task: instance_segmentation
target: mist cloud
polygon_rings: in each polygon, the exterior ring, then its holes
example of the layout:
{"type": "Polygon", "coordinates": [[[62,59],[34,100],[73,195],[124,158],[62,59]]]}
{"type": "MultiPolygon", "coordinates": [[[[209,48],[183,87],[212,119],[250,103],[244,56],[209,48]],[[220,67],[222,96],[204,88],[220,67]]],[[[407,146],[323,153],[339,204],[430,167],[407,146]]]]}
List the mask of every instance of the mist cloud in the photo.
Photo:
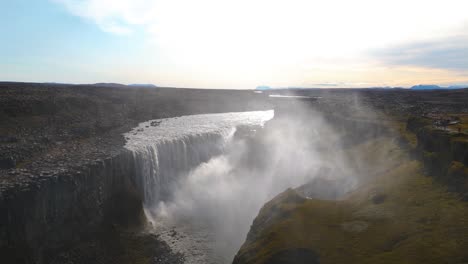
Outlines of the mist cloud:
{"type": "Polygon", "coordinates": [[[244,240],[254,218],[263,204],[287,188],[298,187],[315,179],[330,183],[334,190],[327,190],[327,186],[322,186],[319,193],[323,194],[322,198],[334,199],[354,188],[358,180],[354,171],[343,151],[340,137],[322,116],[318,112],[309,111],[305,113],[298,112],[290,116],[278,117],[253,139],[234,137],[229,144],[224,155],[218,156],[199,166],[186,177],[182,179],[173,191],[173,198],[165,202],[161,202],[158,208],[151,209],[156,217],[169,217],[174,223],[183,219],[194,224],[201,223],[213,231],[215,242],[213,251],[226,258],[226,262],[230,261],[244,240]],[[307,119],[295,117],[307,115],[307,119]]]}

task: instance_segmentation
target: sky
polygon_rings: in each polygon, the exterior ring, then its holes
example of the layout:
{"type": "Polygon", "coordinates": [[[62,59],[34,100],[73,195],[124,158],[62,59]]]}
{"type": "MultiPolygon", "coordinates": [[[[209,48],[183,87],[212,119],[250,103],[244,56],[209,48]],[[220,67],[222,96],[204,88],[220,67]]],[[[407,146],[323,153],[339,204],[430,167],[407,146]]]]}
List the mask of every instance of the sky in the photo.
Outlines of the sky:
{"type": "Polygon", "coordinates": [[[125,83],[151,83],[159,86],[205,88],[251,89],[261,85],[276,87],[361,87],[394,86],[407,87],[418,84],[436,84],[441,85],[468,84],[468,1],[464,0],[280,0],[57,0],[0,0],[0,35],[0,81],[84,83],[111,82],[125,83]]]}

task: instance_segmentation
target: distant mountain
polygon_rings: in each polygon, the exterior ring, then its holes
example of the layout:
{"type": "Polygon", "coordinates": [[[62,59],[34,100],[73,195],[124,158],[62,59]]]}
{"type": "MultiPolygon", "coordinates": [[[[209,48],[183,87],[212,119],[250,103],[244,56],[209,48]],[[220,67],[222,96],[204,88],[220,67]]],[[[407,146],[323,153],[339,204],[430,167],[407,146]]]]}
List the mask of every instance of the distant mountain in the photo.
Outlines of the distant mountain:
{"type": "Polygon", "coordinates": [[[442,87],[437,85],[416,85],[412,87],[411,86],[411,90],[444,90],[461,89],[468,88],[468,85],[454,85],[446,87],[442,87]]]}
{"type": "Polygon", "coordinates": [[[96,83],[91,85],[94,85],[92,86],[105,87],[124,87],[127,85],[116,83],[96,83]]]}
{"type": "MultiPolygon", "coordinates": [[[[397,90],[408,89],[406,88],[400,87],[384,86],[380,87],[378,86],[374,87],[370,87],[352,88],[353,87],[345,88],[337,88],[339,87],[328,88],[296,87],[290,86],[292,87],[277,87],[273,88],[269,86],[257,86],[255,90],[263,91],[268,90],[311,90],[334,89],[341,89],[372,90],[397,90]]],[[[468,88],[468,85],[459,84],[448,86],[442,86],[430,84],[421,84],[417,85],[410,87],[411,90],[442,90],[463,89],[468,88]]]]}
{"type": "Polygon", "coordinates": [[[468,85],[451,85],[453,86],[449,86],[448,89],[463,89],[468,88],[468,85]]]}
{"type": "Polygon", "coordinates": [[[65,83],[55,82],[44,82],[41,84],[52,85],[75,85],[73,84],[65,83]]]}
{"type": "Polygon", "coordinates": [[[159,87],[153,84],[130,84],[127,86],[136,87],[140,87],[153,88],[157,88],[159,87]]]}
{"type": "Polygon", "coordinates": [[[318,90],[339,89],[344,89],[365,90],[394,90],[405,89],[407,88],[399,87],[384,86],[382,87],[335,87],[331,85],[329,86],[331,87],[299,87],[295,86],[283,87],[275,87],[273,88],[269,86],[257,86],[256,89],[261,91],[268,90],[318,90]]]}
{"type": "Polygon", "coordinates": [[[258,86],[257,85],[256,90],[268,90],[273,89],[269,86],[261,85],[263,86],[258,86]]]}
{"type": "Polygon", "coordinates": [[[416,85],[409,88],[412,90],[434,90],[445,89],[437,85],[416,85]]]}

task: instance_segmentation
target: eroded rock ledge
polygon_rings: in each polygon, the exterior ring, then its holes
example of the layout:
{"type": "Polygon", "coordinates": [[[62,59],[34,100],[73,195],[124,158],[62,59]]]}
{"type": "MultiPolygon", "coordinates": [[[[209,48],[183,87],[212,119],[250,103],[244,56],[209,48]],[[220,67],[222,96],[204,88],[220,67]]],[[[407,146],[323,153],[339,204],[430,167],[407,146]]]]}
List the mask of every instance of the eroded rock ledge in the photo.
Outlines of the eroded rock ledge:
{"type": "Polygon", "coordinates": [[[1,224],[0,236],[2,257],[12,260],[21,260],[27,262],[41,262],[60,250],[74,244],[81,238],[98,230],[103,224],[117,222],[126,224],[142,222],[142,210],[140,198],[131,177],[135,173],[133,158],[130,152],[122,151],[104,159],[92,161],[76,169],[65,168],[42,173],[38,175],[25,171],[10,171],[11,176],[26,178],[31,182],[24,182],[2,191],[0,198],[0,207],[2,211],[0,220],[1,224]]]}
{"type": "Polygon", "coordinates": [[[192,114],[267,109],[262,98],[249,91],[220,91],[188,89],[140,88],[131,88],[107,86],[20,83],[0,83],[0,259],[6,263],[50,263],[57,255],[89,238],[93,239],[114,225],[125,227],[138,226],[143,222],[141,197],[135,186],[135,164],[132,154],[123,148],[125,141],[122,135],[138,124],[146,120],[192,114]]]}

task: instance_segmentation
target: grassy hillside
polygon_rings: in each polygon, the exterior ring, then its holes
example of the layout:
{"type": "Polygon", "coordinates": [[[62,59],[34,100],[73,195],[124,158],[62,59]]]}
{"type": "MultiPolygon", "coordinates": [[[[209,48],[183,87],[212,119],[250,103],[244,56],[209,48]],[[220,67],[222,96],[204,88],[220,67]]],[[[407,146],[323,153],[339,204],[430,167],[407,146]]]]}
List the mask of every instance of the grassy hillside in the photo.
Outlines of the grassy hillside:
{"type": "Polygon", "coordinates": [[[422,263],[468,263],[468,203],[461,201],[458,195],[447,191],[447,188],[424,174],[422,165],[419,161],[410,159],[404,149],[400,148],[392,138],[381,138],[364,143],[349,150],[368,154],[363,158],[371,165],[376,154],[386,155],[388,163],[379,165],[380,171],[364,185],[339,201],[331,201],[303,198],[297,191],[289,189],[265,205],[254,222],[246,242],[237,255],[233,263],[279,263],[277,259],[282,258],[282,263],[422,263]]]}

